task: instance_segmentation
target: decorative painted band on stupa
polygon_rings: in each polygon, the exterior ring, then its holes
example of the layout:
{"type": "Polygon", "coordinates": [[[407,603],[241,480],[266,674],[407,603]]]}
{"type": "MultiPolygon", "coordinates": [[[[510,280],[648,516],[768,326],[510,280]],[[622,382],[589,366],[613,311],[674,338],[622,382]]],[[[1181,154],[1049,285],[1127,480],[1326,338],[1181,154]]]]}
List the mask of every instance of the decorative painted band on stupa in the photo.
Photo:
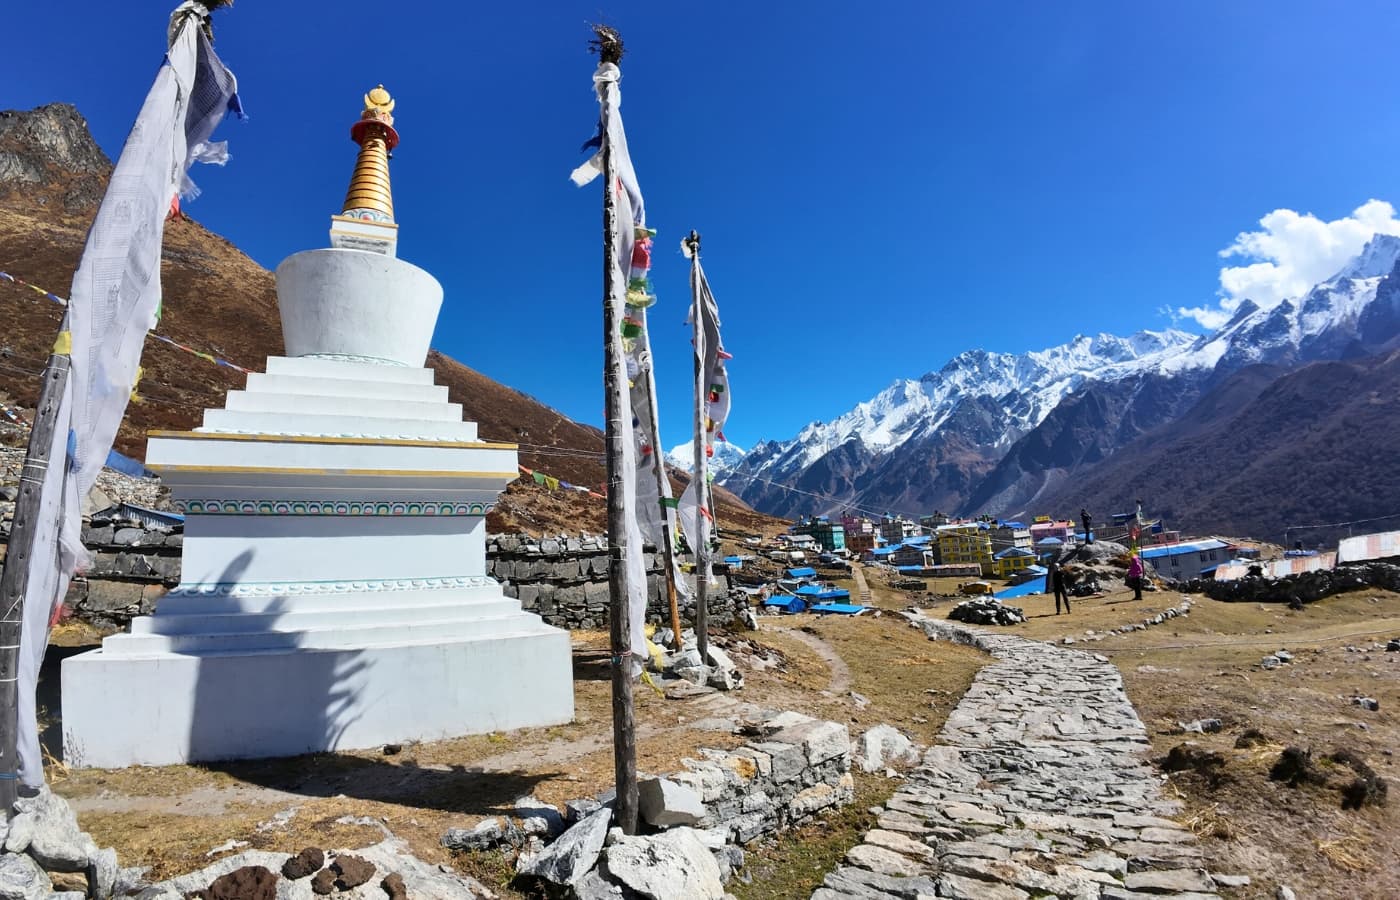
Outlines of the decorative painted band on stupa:
{"type": "Polygon", "coordinates": [[[364,96],[365,106],[350,135],[360,148],[342,212],[331,216],[330,248],[303,252],[287,258],[276,270],[278,297],[287,356],[347,360],[418,368],[424,365],[443,296],[441,284],[427,272],[397,258],[398,225],[394,221],[388,166],[389,155],[400,139],[393,125],[394,100],[381,84],[364,96]]]}

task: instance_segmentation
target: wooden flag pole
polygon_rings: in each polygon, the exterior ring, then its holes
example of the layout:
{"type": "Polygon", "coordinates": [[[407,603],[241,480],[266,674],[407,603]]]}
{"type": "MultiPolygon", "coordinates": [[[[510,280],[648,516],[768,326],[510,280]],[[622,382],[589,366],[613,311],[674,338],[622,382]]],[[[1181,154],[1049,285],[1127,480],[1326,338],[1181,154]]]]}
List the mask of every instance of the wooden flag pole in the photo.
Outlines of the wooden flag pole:
{"type": "MultiPolygon", "coordinates": [[[[71,365],[70,355],[56,350],[48,359],[43,375],[28,447],[19,480],[19,487],[3,573],[0,577],[0,671],[0,821],[7,821],[12,813],[18,790],[18,671],[24,607],[29,571],[42,499],[42,488],[49,465],[54,432],[71,365]]],[[[66,313],[59,330],[60,336],[68,331],[68,318],[66,313]]]]}
{"type": "MultiPolygon", "coordinates": [[[[614,815],[617,823],[627,835],[636,834],[639,805],[636,764],[636,743],[632,678],[630,670],[630,627],[623,541],[626,530],[626,513],[619,471],[624,437],[631,431],[622,420],[617,373],[621,365],[617,338],[620,327],[614,306],[616,245],[618,226],[616,203],[618,180],[608,131],[611,114],[609,93],[602,91],[603,225],[603,323],[606,408],[605,439],[608,492],[607,519],[609,538],[609,593],[610,649],[616,797],[614,815]]],[[[623,54],[622,40],[614,29],[595,24],[592,45],[604,63],[618,64],[623,54]]]]}
{"type": "MultiPolygon", "coordinates": [[[[702,529],[700,523],[708,507],[705,450],[707,403],[703,383],[704,364],[700,352],[703,331],[702,302],[698,270],[701,237],[693,229],[687,239],[691,254],[692,317],[695,353],[695,422],[693,480],[695,485],[697,506],[695,531],[698,536],[709,529],[702,529]]],[[[707,538],[696,541],[700,546],[691,548],[695,555],[696,595],[695,628],[697,649],[703,666],[708,664],[707,601],[709,574],[709,542],[707,538]]],[[[707,346],[705,352],[711,352],[707,346]]]]}

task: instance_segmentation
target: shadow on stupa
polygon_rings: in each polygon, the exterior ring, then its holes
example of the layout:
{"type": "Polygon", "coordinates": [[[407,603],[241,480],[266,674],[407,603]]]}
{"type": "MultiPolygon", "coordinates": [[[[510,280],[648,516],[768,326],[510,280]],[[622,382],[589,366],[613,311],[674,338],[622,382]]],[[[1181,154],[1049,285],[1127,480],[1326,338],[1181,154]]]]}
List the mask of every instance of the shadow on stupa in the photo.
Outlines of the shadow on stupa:
{"type": "MultiPolygon", "coordinates": [[[[362,717],[363,695],[373,690],[361,652],[353,648],[307,646],[314,625],[325,626],[292,597],[269,586],[268,593],[259,593],[255,584],[234,603],[241,613],[219,623],[220,615],[210,615],[205,630],[229,642],[217,652],[200,653],[189,734],[189,758],[202,762],[233,758],[262,758],[320,751],[340,747],[346,734],[362,717]],[[257,635],[252,645],[240,641],[250,630],[257,635]],[[250,666],[249,656],[262,659],[250,666]]],[[[234,558],[214,582],[222,587],[245,588],[243,576],[253,560],[253,550],[247,549],[234,558]]]]}
{"type": "MultiPolygon", "coordinates": [[[[191,749],[198,755],[201,742],[223,747],[241,739],[228,729],[241,729],[249,751],[237,759],[213,760],[206,754],[202,767],[260,787],[310,798],[338,797],[476,815],[510,814],[518,797],[530,794],[538,783],[563,773],[526,773],[519,771],[489,771],[465,765],[418,765],[413,747],[385,756],[385,743],[366,749],[338,749],[345,745],[363,748],[365,731],[376,732],[375,718],[396,718],[363,653],[352,648],[303,647],[296,655],[295,678],[288,678],[275,666],[240,667],[238,683],[230,684],[210,657],[201,664],[191,736],[191,749]],[[229,721],[222,700],[227,690],[241,691],[240,709],[255,708],[267,710],[265,721],[229,721]],[[274,756],[267,748],[282,749],[274,756]]],[[[294,597],[273,595],[258,604],[261,613],[275,617],[266,626],[283,647],[301,647],[308,632],[294,616],[294,597]]],[[[219,577],[221,582],[236,583],[251,560],[247,551],[219,577]]]]}

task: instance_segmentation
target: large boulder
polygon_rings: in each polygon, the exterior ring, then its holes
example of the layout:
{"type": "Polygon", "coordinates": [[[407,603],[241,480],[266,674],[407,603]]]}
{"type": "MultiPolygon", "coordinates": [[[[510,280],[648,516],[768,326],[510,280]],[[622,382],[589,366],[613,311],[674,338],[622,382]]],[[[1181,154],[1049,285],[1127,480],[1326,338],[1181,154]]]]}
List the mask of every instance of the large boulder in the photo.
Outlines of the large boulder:
{"type": "Polygon", "coordinates": [[[857,760],[862,770],[867,773],[880,771],[891,765],[914,765],[918,763],[920,756],[918,749],[910,739],[897,729],[887,724],[881,724],[873,727],[860,736],[857,746],[857,760]]]}
{"type": "Polygon", "coordinates": [[[21,854],[4,854],[0,859],[0,899],[5,900],[42,900],[52,894],[52,884],[48,876],[31,857],[21,854]]]}
{"type": "Polygon", "coordinates": [[[574,885],[580,882],[597,861],[607,835],[612,813],[611,809],[600,808],[577,823],[541,852],[528,858],[519,870],[519,875],[543,879],[559,885],[574,885]]]}
{"type": "Polygon", "coordinates": [[[44,787],[34,796],[17,800],[15,804],[16,815],[12,821],[12,835],[18,822],[29,820],[19,827],[30,830],[27,852],[47,871],[66,872],[83,872],[99,851],[92,839],[79,828],[75,815],[64,800],[44,787]]]}
{"type": "Polygon", "coordinates": [[[606,849],[605,855],[606,872],[609,876],[649,900],[722,900],[725,893],[721,880],[719,866],[714,856],[692,828],[678,827],[657,835],[646,837],[623,837],[606,849]]]}
{"type": "Polygon", "coordinates": [[[640,812],[645,821],[659,828],[681,825],[694,825],[704,818],[706,811],[700,794],[692,789],[665,778],[648,778],[641,781],[638,786],[640,812]]]}

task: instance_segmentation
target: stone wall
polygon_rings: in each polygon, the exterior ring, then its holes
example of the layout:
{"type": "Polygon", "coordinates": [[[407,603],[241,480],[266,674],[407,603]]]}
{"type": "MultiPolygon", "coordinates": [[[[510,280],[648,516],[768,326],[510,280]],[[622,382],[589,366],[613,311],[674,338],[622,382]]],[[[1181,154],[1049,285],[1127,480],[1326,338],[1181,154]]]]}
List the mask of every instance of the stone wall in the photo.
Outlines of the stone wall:
{"type": "MultiPolygon", "coordinates": [[[[520,599],[523,609],[539,614],[549,624],[568,629],[606,627],[608,598],[608,555],[603,538],[591,536],[540,539],[524,535],[489,536],[487,542],[488,573],[501,582],[506,595],[520,599]]],[[[65,601],[71,617],[105,628],[124,628],[133,617],[151,614],[160,595],[180,582],[182,530],[148,526],[132,521],[109,521],[98,518],[83,530],[84,543],[94,554],[94,564],[84,575],[74,579],[65,601]]],[[[669,608],[664,585],[661,557],[649,548],[645,557],[648,574],[648,621],[669,625],[669,608]]],[[[710,622],[727,625],[748,607],[742,593],[731,596],[727,574],[721,573],[707,600],[710,622]]],[[[682,621],[693,622],[693,604],[682,603],[682,621]]]]}
{"type": "Polygon", "coordinates": [[[824,809],[851,802],[854,796],[854,783],[850,770],[851,742],[846,725],[786,712],[753,729],[755,739],[732,751],[701,750],[705,760],[683,760],[687,770],[670,776],[670,780],[689,787],[700,795],[706,813],[696,827],[725,832],[729,843],[746,844],[759,837],[798,825],[824,809]]]}
{"type": "Polygon", "coordinates": [[[1280,578],[1246,577],[1228,581],[1216,581],[1212,579],[1199,579],[1177,585],[1183,591],[1204,593],[1214,599],[1227,602],[1308,603],[1342,592],[1370,587],[1400,591],[1400,566],[1386,561],[1338,566],[1334,569],[1310,571],[1280,578]]]}
{"type": "MultiPolygon", "coordinates": [[[[563,628],[603,628],[607,623],[608,591],[608,553],[604,538],[589,535],[541,539],[526,535],[500,535],[487,537],[487,573],[502,583],[506,595],[520,599],[523,609],[539,614],[548,624],[563,628]]],[[[669,625],[669,608],[664,581],[662,556],[648,546],[645,555],[647,574],[648,621],[669,625]]],[[[731,596],[727,573],[720,573],[706,600],[710,622],[724,625],[737,617],[748,606],[741,596],[731,596]]],[[[688,623],[694,620],[688,605],[682,600],[682,621],[688,623]]]]}
{"type": "Polygon", "coordinates": [[[105,628],[122,628],[134,617],[151,613],[159,596],[179,582],[183,536],[182,530],[141,525],[137,522],[98,521],[83,528],[83,541],[94,556],[91,568],[71,582],[65,603],[71,617],[105,628]]]}

